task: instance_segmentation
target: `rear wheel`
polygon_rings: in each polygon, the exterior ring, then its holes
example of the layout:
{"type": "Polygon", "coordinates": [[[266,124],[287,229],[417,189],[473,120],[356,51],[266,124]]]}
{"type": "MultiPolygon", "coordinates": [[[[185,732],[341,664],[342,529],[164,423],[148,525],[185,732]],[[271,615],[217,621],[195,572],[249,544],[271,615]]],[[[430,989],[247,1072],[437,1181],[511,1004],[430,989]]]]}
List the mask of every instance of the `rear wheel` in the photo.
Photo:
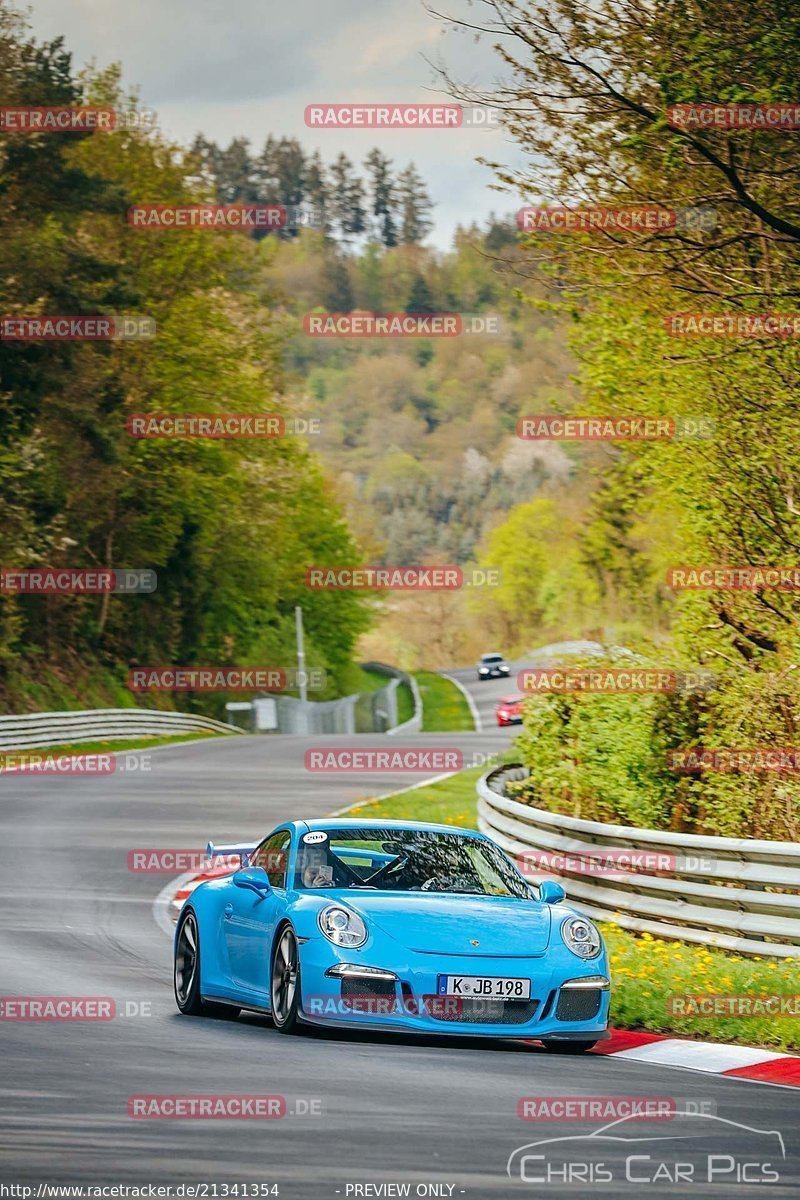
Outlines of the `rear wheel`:
{"type": "Polygon", "coordinates": [[[200,957],[199,936],[196,918],[191,910],[181,918],[176,943],[174,963],[174,989],[176,1002],[179,1009],[184,1015],[200,1015],[203,1006],[200,994],[200,957]]]}
{"type": "Polygon", "coordinates": [[[231,1019],[237,1016],[240,1009],[234,1006],[203,1001],[200,994],[200,943],[197,919],[193,911],[189,910],[181,919],[176,944],[174,967],[174,989],[177,1006],[182,1014],[197,1016],[201,1015],[231,1019]]]}
{"type": "Polygon", "coordinates": [[[296,1032],[300,1024],[298,1014],[300,995],[300,969],[297,939],[291,926],[286,924],[279,933],[273,953],[270,988],[273,1021],[277,1030],[286,1034],[296,1032]]]}
{"type": "Polygon", "coordinates": [[[597,1044],[596,1040],[589,1040],[585,1041],[581,1040],[549,1041],[545,1040],[542,1044],[547,1052],[561,1054],[575,1055],[583,1053],[590,1050],[597,1044]]]}

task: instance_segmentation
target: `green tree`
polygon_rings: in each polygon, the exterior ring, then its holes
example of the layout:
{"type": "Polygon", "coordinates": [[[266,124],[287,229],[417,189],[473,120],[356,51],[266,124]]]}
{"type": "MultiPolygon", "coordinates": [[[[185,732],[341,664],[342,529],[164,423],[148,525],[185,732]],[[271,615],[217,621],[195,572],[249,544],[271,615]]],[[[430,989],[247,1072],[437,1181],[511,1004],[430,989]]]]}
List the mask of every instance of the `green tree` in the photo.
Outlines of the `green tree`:
{"type": "Polygon", "coordinates": [[[331,196],[330,205],[332,218],[338,229],[340,236],[346,244],[352,237],[362,234],[366,228],[366,217],[364,209],[363,183],[355,173],[353,163],[341,152],[330,168],[331,182],[331,196]]]}
{"type": "Polygon", "coordinates": [[[405,311],[410,314],[425,313],[429,314],[437,311],[430,288],[425,278],[421,273],[417,272],[413,278],[411,287],[405,307],[405,311]]]}
{"type": "Polygon", "coordinates": [[[327,311],[339,313],[350,312],[354,306],[353,293],[347,264],[339,255],[329,254],[325,260],[323,271],[321,300],[327,311]]]}
{"type": "MultiPolygon", "coordinates": [[[[211,231],[143,232],[126,225],[124,211],[135,202],[159,196],[165,203],[194,203],[208,198],[195,155],[134,127],[108,135],[7,135],[0,146],[0,287],[4,312],[144,314],[156,322],[156,341],[57,343],[2,342],[0,346],[0,516],[4,527],[3,567],[149,567],[157,572],[158,589],[149,596],[0,596],[0,704],[17,709],[33,675],[42,680],[48,670],[72,679],[77,700],[85,676],[98,671],[110,692],[123,684],[128,666],[139,663],[291,665],[293,658],[292,607],[301,601],[309,611],[309,662],[328,668],[333,686],[346,677],[356,639],[370,618],[362,598],[352,593],[309,594],[304,569],[316,561],[353,563],[359,555],[331,491],[304,445],[292,438],[232,441],[133,439],[125,429],[132,413],[286,413],[279,396],[282,380],[279,316],[265,303],[260,271],[265,249],[249,238],[211,231]]],[[[108,70],[76,83],[60,42],[40,48],[29,42],[23,25],[0,10],[0,84],[12,102],[106,104],[132,113],[134,103],[121,92],[118,71],[108,70]]]]}
{"type": "MultiPolygon", "coordinates": [[[[560,235],[533,233],[525,238],[526,258],[555,278],[574,323],[573,345],[580,359],[581,412],[683,419],[705,417],[711,433],[622,447],[609,459],[593,520],[577,537],[591,563],[613,575],[617,589],[640,599],[647,614],[673,607],[672,647],[679,661],[710,664],[719,677],[694,733],[708,746],[794,745],[800,691],[795,683],[800,603],[794,590],[709,590],[670,597],[662,571],[675,563],[779,565],[795,560],[800,539],[796,498],[800,473],[800,424],[797,407],[798,351],[793,338],[696,339],[672,336],[674,315],[689,310],[743,316],[794,309],[800,274],[800,145],[782,129],[685,125],[668,115],[674,104],[790,103],[800,60],[800,11],[774,0],[742,8],[727,0],[706,7],[604,0],[589,9],[577,0],[485,0],[486,26],[504,33],[502,55],[511,75],[502,114],[525,157],[522,169],[500,169],[500,181],[549,203],[612,207],[650,205],[674,215],[660,231],[613,228],[560,235]]],[[[792,777],[708,773],[692,781],[692,807],[701,828],[794,838],[800,825],[800,793],[792,777]]],[[[665,721],[673,736],[686,736],[681,721],[665,721]]]]}
{"type": "Polygon", "coordinates": [[[317,150],[307,160],[305,169],[304,188],[305,199],[321,218],[321,229],[326,234],[330,231],[329,214],[329,207],[330,199],[325,167],[317,150]]]}
{"type": "Polygon", "coordinates": [[[396,190],[400,220],[399,241],[403,244],[418,244],[422,242],[434,226],[430,216],[433,206],[422,179],[412,162],[398,175],[396,190]]]}
{"type": "Polygon", "coordinates": [[[396,209],[396,189],[391,170],[393,162],[376,147],[369,152],[365,159],[365,165],[368,171],[371,209],[377,235],[385,247],[390,248],[398,244],[396,209]]]}

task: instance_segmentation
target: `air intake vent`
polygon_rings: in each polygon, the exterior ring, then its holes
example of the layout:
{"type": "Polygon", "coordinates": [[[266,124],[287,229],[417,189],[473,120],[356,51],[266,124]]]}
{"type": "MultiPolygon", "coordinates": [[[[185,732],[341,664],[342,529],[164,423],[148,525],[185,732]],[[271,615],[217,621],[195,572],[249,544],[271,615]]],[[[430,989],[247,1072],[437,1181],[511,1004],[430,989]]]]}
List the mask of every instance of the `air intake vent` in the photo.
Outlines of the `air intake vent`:
{"type": "Polygon", "coordinates": [[[564,989],[560,992],[556,1009],[556,1018],[560,1021],[567,1021],[571,1022],[589,1020],[596,1016],[600,1010],[602,993],[601,989],[583,988],[581,989],[564,989]]]}
{"type": "Polygon", "coordinates": [[[513,1001],[496,998],[425,995],[423,999],[429,1016],[436,1020],[453,1023],[521,1025],[529,1021],[535,1016],[539,1000],[513,1001]]]}

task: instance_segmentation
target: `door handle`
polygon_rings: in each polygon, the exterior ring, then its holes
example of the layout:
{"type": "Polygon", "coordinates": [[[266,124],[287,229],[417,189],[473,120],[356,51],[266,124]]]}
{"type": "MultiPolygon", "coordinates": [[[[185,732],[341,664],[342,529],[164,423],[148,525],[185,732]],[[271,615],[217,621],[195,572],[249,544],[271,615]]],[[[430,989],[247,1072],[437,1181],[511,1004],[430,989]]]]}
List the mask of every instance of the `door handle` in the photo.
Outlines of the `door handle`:
{"type": "Polygon", "coordinates": [[[227,919],[231,917],[234,911],[232,903],[228,903],[224,908],[225,918],[227,919]]]}

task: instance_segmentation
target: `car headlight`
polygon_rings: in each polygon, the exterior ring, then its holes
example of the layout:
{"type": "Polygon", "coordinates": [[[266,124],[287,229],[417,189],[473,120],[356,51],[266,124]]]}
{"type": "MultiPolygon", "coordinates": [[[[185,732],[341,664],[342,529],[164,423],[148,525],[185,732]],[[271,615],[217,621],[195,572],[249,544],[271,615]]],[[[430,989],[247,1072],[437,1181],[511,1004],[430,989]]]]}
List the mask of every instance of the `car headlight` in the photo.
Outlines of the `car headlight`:
{"type": "Polygon", "coordinates": [[[334,944],[342,947],[355,948],[363,945],[367,938],[367,929],[361,918],[354,912],[338,905],[330,905],[322,910],[318,916],[318,924],[321,931],[326,938],[334,944]]]}
{"type": "Polygon", "coordinates": [[[479,674],[486,674],[489,672],[489,668],[485,667],[481,667],[477,670],[479,670],[479,674]]]}
{"type": "Polygon", "coordinates": [[[508,665],[502,665],[500,669],[504,672],[508,673],[510,669],[508,665]]]}
{"type": "Polygon", "coordinates": [[[596,957],[601,953],[602,943],[599,932],[592,922],[582,917],[570,917],[564,921],[561,928],[562,938],[569,949],[583,959],[591,959],[596,957]]]}

